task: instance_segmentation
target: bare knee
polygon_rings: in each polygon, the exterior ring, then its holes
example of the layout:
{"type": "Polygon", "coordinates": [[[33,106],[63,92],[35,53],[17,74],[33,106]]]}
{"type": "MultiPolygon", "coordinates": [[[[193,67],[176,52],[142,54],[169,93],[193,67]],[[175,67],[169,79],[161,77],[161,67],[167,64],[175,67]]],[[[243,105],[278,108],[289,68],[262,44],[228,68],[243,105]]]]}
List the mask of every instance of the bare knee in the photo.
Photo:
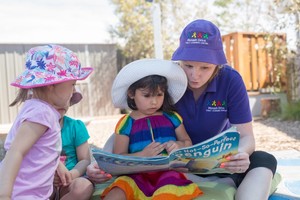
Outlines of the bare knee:
{"type": "Polygon", "coordinates": [[[124,191],[121,189],[117,187],[115,187],[105,196],[104,200],[126,200],[126,196],[124,191]]]}
{"type": "Polygon", "coordinates": [[[76,199],[88,200],[92,196],[94,189],[93,185],[88,179],[81,177],[73,180],[68,189],[68,193],[64,195],[62,199],[64,200],[78,198],[76,199]]]}

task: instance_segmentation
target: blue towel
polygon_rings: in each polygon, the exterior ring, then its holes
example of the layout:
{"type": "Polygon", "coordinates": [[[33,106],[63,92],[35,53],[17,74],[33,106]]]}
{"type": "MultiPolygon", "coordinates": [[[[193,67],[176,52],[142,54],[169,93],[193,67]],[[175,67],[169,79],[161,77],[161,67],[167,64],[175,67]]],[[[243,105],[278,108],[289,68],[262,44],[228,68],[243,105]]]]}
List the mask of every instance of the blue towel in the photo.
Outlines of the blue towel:
{"type": "Polygon", "coordinates": [[[280,184],[278,185],[277,190],[274,194],[269,197],[269,200],[300,200],[300,152],[295,150],[288,150],[284,151],[270,152],[271,153],[277,158],[278,164],[277,172],[282,176],[282,180],[280,184]]]}

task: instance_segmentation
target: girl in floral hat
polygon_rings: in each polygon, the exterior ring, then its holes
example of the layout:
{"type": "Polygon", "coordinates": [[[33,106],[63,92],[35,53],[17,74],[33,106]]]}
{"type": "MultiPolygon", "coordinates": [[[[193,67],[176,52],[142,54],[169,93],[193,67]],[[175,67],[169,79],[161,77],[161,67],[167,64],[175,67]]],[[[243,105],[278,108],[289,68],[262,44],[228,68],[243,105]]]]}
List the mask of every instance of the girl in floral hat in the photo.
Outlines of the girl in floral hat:
{"type": "MultiPolygon", "coordinates": [[[[17,97],[10,105],[11,106],[24,102],[24,103],[7,136],[4,146],[6,154],[1,164],[0,173],[0,199],[48,199],[52,193],[53,189],[53,182],[54,174],[59,162],[59,158],[61,150],[61,144],[60,125],[59,120],[61,117],[57,109],[68,105],[73,94],[75,85],[77,80],[82,80],[88,77],[93,69],[91,68],[82,68],[77,56],[67,48],[57,45],[36,46],[29,50],[26,57],[26,65],[25,70],[11,85],[20,88],[17,97]]],[[[63,180],[63,186],[69,183],[63,180]]]]}
{"type": "MultiPolygon", "coordinates": [[[[173,104],[178,101],[186,89],[187,84],[187,80],[183,70],[176,64],[170,61],[154,59],[141,59],[128,64],[119,72],[113,84],[112,91],[112,101],[116,107],[125,109],[130,108],[131,112],[123,116],[116,125],[114,136],[113,152],[117,154],[136,156],[151,157],[170,153],[171,151],[191,145],[191,141],[182,123],[182,118],[174,110],[173,104]]],[[[164,171],[132,174],[118,177],[102,194],[103,199],[175,199],[190,200],[202,194],[197,184],[191,182],[183,173],[171,170],[164,171]]]]}

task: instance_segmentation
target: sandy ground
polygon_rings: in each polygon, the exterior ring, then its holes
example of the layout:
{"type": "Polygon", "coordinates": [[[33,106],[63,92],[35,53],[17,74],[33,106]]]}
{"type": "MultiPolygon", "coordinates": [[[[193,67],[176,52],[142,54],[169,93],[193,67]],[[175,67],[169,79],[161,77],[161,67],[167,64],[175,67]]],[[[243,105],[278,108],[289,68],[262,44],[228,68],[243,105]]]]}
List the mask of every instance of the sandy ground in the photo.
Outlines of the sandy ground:
{"type": "MultiPolygon", "coordinates": [[[[300,121],[282,121],[269,118],[270,119],[254,119],[253,124],[254,131],[256,142],[256,149],[259,150],[269,151],[290,150],[296,150],[300,151],[300,121]]],[[[97,147],[102,148],[105,142],[112,133],[113,133],[115,125],[120,117],[122,115],[118,115],[114,116],[109,116],[105,117],[97,118],[89,122],[87,126],[89,132],[91,137],[89,141],[91,145],[97,147]]]]}
{"type": "MultiPolygon", "coordinates": [[[[300,151],[300,121],[284,121],[276,120],[271,118],[265,119],[254,119],[253,123],[254,133],[256,141],[256,149],[270,152],[272,151],[291,150],[295,150],[300,151]]],[[[90,119],[83,119],[87,126],[90,136],[89,142],[92,147],[102,148],[109,137],[114,131],[115,125],[118,121],[121,115],[116,115],[112,116],[107,116],[90,119]]],[[[3,143],[5,138],[2,132],[8,132],[8,127],[1,128],[6,130],[2,130],[0,134],[0,160],[2,160],[4,155],[3,143]]]]}

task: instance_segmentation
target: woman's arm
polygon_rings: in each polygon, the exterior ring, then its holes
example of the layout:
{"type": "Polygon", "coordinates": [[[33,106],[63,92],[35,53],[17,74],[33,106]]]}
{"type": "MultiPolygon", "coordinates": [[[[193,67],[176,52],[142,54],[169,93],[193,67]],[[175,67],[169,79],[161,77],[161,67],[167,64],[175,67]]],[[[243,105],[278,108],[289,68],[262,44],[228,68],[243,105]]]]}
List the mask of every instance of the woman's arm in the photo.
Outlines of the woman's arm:
{"type": "Polygon", "coordinates": [[[12,193],[14,182],[16,178],[20,168],[23,159],[30,149],[45,132],[47,129],[47,127],[40,124],[26,121],[21,124],[18,130],[15,138],[6,154],[5,158],[3,159],[2,164],[0,171],[0,199],[5,198],[10,198],[12,193]]]}
{"type": "Polygon", "coordinates": [[[247,122],[249,123],[239,124],[233,124],[231,125],[237,127],[237,131],[241,132],[240,133],[239,151],[240,152],[245,152],[249,154],[249,155],[252,154],[255,149],[255,142],[254,135],[253,131],[252,122],[247,122]]]}
{"type": "Polygon", "coordinates": [[[87,174],[89,178],[93,183],[97,183],[97,184],[106,182],[107,181],[112,178],[112,175],[107,173],[100,169],[97,163],[97,162],[93,161],[89,166],[88,164],[87,170],[87,174]]]}

